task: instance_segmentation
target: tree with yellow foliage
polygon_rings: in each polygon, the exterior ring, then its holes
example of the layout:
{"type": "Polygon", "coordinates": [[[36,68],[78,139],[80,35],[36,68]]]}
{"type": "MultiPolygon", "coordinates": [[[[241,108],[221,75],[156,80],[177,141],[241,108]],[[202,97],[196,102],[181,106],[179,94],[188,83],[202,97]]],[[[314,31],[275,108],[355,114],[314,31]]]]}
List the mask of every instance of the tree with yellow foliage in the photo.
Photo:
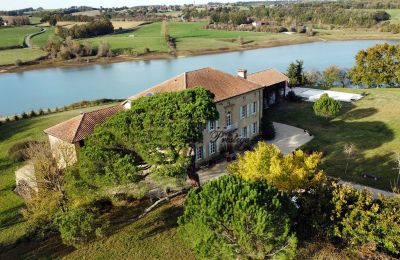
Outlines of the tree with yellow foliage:
{"type": "Polygon", "coordinates": [[[267,182],[275,187],[279,190],[291,193],[301,192],[326,179],[325,173],[317,168],[319,163],[320,163],[322,155],[321,153],[315,153],[308,155],[301,150],[299,150],[287,155],[283,155],[279,149],[274,145],[263,142],[259,142],[254,151],[248,151],[243,155],[238,157],[238,161],[230,165],[228,170],[246,180],[262,180],[267,182]]]}

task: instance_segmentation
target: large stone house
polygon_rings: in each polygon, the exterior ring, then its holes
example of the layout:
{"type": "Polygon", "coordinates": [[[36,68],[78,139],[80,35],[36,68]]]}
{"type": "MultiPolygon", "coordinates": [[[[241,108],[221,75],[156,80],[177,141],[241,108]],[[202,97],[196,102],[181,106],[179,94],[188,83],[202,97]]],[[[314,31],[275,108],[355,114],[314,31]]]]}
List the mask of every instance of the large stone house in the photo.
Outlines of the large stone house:
{"type": "Polygon", "coordinates": [[[61,168],[76,162],[80,147],[84,145],[84,139],[93,132],[95,126],[104,122],[107,118],[124,109],[129,109],[131,102],[138,98],[145,96],[150,96],[156,93],[163,92],[180,91],[200,86],[214,93],[214,99],[220,116],[219,120],[208,122],[203,131],[203,141],[196,146],[196,158],[198,165],[202,164],[216,157],[222,153],[232,153],[236,145],[241,144],[243,140],[252,140],[261,134],[260,124],[264,118],[264,110],[277,103],[284,97],[288,79],[285,75],[274,69],[270,69],[247,75],[247,71],[243,69],[239,70],[237,75],[233,75],[211,68],[204,68],[197,70],[186,72],[129,98],[120,105],[85,113],[47,129],[44,131],[48,136],[54,156],[59,160],[61,168]]]}

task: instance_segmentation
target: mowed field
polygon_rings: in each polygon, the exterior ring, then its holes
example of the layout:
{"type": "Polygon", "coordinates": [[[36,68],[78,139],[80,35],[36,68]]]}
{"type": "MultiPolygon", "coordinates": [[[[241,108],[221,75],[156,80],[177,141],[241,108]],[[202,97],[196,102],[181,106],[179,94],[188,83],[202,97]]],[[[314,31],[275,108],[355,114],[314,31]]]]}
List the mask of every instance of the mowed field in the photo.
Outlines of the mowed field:
{"type": "MultiPolygon", "coordinates": [[[[304,36],[269,33],[247,32],[233,32],[218,30],[211,30],[201,29],[206,24],[202,22],[192,22],[188,23],[174,22],[170,22],[168,25],[170,35],[176,39],[177,49],[178,52],[189,52],[193,51],[197,52],[202,50],[209,51],[242,47],[239,41],[239,37],[242,37],[245,46],[249,46],[265,45],[271,42],[276,41],[289,42],[304,38],[304,36]]],[[[145,48],[149,48],[153,52],[168,52],[169,50],[162,33],[161,23],[154,23],[146,25],[140,26],[130,32],[93,38],[88,41],[96,46],[100,41],[104,41],[110,44],[112,49],[120,51],[130,49],[139,53],[143,52],[145,48]]]]}
{"type": "Polygon", "coordinates": [[[30,34],[35,33],[40,31],[40,28],[32,26],[22,26],[18,27],[7,27],[1,28],[0,26],[0,47],[18,46],[22,46],[23,45],[24,37],[30,34]]]}
{"type": "Polygon", "coordinates": [[[393,23],[400,24],[400,9],[389,9],[385,10],[385,11],[390,14],[391,18],[391,22],[393,23]]]}
{"type": "Polygon", "coordinates": [[[40,49],[35,49],[24,48],[20,49],[16,49],[4,50],[0,51],[0,65],[9,65],[14,64],[18,60],[25,62],[34,60],[47,54],[46,52],[40,49]]]}
{"type": "Polygon", "coordinates": [[[395,154],[400,152],[400,89],[379,89],[353,90],[340,88],[334,90],[356,93],[364,93],[368,96],[354,103],[343,103],[343,110],[337,118],[328,123],[324,119],[318,118],[314,115],[311,102],[281,104],[270,110],[268,117],[273,121],[284,123],[309,130],[315,137],[311,142],[305,145],[304,149],[308,151],[320,151],[325,153],[322,166],[330,176],[339,177],[344,180],[355,182],[378,188],[390,190],[391,184],[397,177],[397,173],[395,161],[395,154]],[[354,144],[356,149],[351,157],[347,174],[345,174],[346,156],[343,151],[346,144],[354,144]],[[376,181],[372,179],[361,177],[364,172],[381,178],[376,181]]]}

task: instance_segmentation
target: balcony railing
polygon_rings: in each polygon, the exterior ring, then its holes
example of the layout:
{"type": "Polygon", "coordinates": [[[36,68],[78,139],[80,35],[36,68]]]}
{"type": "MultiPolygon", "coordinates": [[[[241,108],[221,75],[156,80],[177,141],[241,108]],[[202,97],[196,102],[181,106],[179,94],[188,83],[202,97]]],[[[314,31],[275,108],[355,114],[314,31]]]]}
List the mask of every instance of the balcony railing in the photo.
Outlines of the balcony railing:
{"type": "Polygon", "coordinates": [[[232,124],[223,128],[223,131],[226,132],[231,132],[238,129],[238,122],[236,122],[232,124]]]}

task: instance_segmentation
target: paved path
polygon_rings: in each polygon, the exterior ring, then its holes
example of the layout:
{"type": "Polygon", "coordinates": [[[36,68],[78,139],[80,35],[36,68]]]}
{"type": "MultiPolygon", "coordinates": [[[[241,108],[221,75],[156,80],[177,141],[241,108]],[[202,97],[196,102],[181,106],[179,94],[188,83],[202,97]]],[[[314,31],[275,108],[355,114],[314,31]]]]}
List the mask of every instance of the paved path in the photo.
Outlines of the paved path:
{"type": "Polygon", "coordinates": [[[41,28],[41,31],[31,34],[25,37],[25,38],[24,42],[27,48],[32,48],[32,45],[31,38],[40,34],[44,33],[46,30],[45,28],[41,28]]]}

